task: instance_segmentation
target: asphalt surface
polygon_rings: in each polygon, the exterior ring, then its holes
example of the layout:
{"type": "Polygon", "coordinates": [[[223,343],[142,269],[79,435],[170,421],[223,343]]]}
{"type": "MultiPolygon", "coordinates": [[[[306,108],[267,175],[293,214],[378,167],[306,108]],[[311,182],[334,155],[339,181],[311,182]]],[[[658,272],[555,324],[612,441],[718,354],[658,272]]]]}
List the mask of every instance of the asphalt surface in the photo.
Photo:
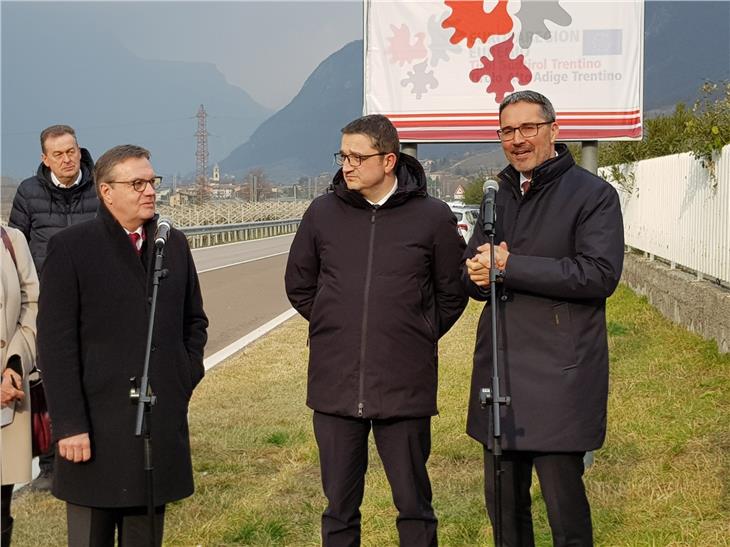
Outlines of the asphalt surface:
{"type": "Polygon", "coordinates": [[[212,355],[290,308],[284,289],[284,273],[288,252],[294,235],[289,235],[193,250],[193,255],[199,275],[205,309],[210,322],[205,355],[212,355]]]}

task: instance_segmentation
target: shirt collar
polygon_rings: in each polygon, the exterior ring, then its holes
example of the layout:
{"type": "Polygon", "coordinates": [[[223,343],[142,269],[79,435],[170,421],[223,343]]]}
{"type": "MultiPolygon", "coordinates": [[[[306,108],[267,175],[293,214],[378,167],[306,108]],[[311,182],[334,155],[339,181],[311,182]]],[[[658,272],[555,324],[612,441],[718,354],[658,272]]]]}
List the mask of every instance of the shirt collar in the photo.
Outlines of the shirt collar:
{"type": "Polygon", "coordinates": [[[53,172],[51,170],[51,179],[54,185],[62,189],[70,188],[79,184],[82,177],[82,172],[80,168],[78,175],[75,181],[71,185],[67,186],[60,182],[53,172]]]}
{"type": "Polygon", "coordinates": [[[386,203],[389,198],[396,192],[398,185],[398,181],[396,176],[395,179],[394,184],[389,192],[378,201],[374,202],[367,200],[371,205],[377,206],[381,206],[386,203]]]}
{"type": "MultiPolygon", "coordinates": [[[[531,178],[527,178],[524,174],[520,172],[519,175],[519,187],[522,194],[524,195],[524,191],[523,188],[524,182],[533,180],[531,178]]],[[[554,153],[551,159],[556,157],[559,155],[557,151],[558,150],[554,150],[554,153]]],[[[533,171],[533,176],[534,174],[534,169],[533,171]]]]}

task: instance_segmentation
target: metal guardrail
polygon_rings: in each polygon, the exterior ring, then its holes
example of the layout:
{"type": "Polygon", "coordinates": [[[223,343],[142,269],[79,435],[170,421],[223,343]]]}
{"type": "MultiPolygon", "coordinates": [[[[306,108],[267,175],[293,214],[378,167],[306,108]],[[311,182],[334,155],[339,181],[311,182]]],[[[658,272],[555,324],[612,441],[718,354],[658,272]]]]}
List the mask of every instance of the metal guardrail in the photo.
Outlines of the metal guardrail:
{"type": "Polygon", "coordinates": [[[179,230],[185,234],[189,242],[191,248],[197,248],[235,242],[244,241],[287,234],[296,232],[301,220],[300,218],[290,219],[250,222],[235,224],[223,224],[189,227],[180,227],[179,230]]]}

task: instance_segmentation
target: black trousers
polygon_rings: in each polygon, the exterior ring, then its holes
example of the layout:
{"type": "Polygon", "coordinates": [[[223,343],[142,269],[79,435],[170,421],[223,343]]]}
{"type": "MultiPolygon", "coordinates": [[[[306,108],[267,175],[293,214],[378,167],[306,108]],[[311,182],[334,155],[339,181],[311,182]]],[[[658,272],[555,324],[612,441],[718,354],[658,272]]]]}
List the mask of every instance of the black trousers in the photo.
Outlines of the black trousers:
{"type": "MultiPolygon", "coordinates": [[[[116,508],[94,508],[67,503],[68,547],[114,547],[115,533],[118,532],[118,547],[147,547],[151,546],[149,524],[146,507],[116,508]]],[[[155,546],[161,546],[163,534],[165,505],[155,507],[155,546]]]]}
{"type": "Polygon", "coordinates": [[[1,525],[3,531],[7,529],[12,525],[11,510],[11,505],[14,486],[13,484],[1,485],[1,496],[0,505],[1,525]]]}
{"type": "Polygon", "coordinates": [[[390,485],[394,503],[398,511],[396,522],[401,547],[437,546],[437,521],[432,506],[432,493],[426,465],[431,449],[430,417],[410,419],[371,420],[336,416],[315,412],[313,417],[314,431],[319,450],[322,481],[328,505],[322,516],[322,543],[324,547],[351,547],[360,545],[361,514],[359,509],[364,495],[365,475],[368,463],[368,436],[372,427],[377,449],[390,485]]]}
{"type": "MultiPolygon", "coordinates": [[[[502,538],[504,547],[534,547],[534,540],[530,493],[533,465],[537,473],[542,494],[546,504],[548,518],[555,547],[589,547],[593,545],[590,509],[582,477],[584,470],[583,453],[545,453],[521,451],[504,451],[501,458],[502,538]]],[[[495,520],[494,470],[493,454],[484,447],[485,497],[488,514],[493,525],[495,520]]]]}

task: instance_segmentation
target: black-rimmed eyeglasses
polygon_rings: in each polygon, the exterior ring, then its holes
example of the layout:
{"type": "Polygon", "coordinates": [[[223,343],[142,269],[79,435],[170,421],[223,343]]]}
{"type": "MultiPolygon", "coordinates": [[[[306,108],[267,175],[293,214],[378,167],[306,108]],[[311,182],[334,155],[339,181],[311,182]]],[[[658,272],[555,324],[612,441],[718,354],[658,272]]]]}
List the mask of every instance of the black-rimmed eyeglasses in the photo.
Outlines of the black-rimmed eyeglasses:
{"type": "Polygon", "coordinates": [[[130,185],[135,191],[139,192],[143,192],[149,183],[156,191],[162,182],[163,176],[156,176],[151,179],[139,179],[132,181],[108,181],[107,184],[121,184],[130,185]]]}
{"type": "Polygon", "coordinates": [[[365,155],[354,154],[345,154],[341,152],[336,152],[338,153],[334,153],[334,162],[340,166],[344,165],[345,161],[349,162],[350,166],[355,167],[359,167],[363,161],[376,156],[383,156],[389,154],[386,152],[377,153],[365,155]]]}
{"type": "Polygon", "coordinates": [[[519,131],[523,138],[529,138],[534,137],[538,134],[540,126],[545,125],[552,124],[554,120],[536,123],[526,123],[522,124],[518,127],[505,127],[496,131],[501,141],[509,141],[513,139],[516,131],[519,131]]]}

